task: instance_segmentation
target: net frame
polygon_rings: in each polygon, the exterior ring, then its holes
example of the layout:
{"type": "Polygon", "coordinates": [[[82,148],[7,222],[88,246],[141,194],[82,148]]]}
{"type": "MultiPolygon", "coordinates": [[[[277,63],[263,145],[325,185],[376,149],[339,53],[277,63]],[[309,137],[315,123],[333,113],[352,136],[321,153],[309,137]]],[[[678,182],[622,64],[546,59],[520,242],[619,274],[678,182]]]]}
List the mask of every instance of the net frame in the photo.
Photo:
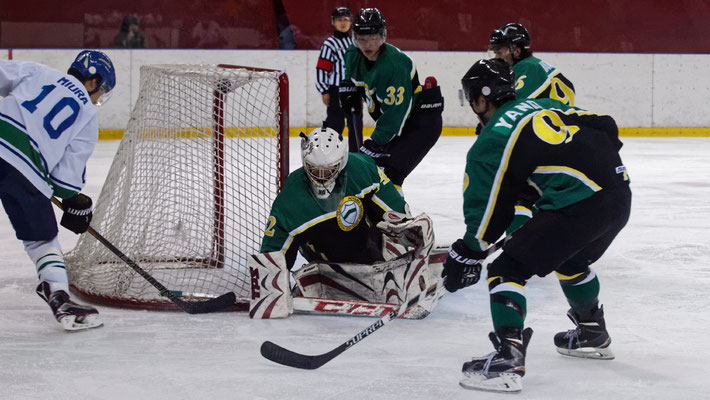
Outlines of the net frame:
{"type": "MultiPolygon", "coordinates": [[[[288,175],[288,134],[289,130],[288,77],[285,71],[224,64],[214,65],[149,65],[141,67],[141,85],[139,97],[97,203],[92,226],[158,280],[186,301],[212,298],[233,290],[239,300],[231,310],[247,310],[251,283],[245,255],[258,253],[258,246],[271,203],[288,175]],[[110,214],[128,215],[137,206],[129,195],[121,197],[120,205],[113,201],[117,191],[130,192],[131,186],[124,183],[118,188],[108,186],[114,170],[119,177],[127,175],[132,178],[135,154],[130,154],[142,140],[155,140],[151,135],[156,128],[144,128],[140,119],[156,118],[146,116],[154,89],[147,79],[157,73],[184,75],[184,80],[207,75],[208,88],[199,92],[211,89],[209,96],[197,95],[200,106],[208,109],[211,127],[198,126],[167,129],[168,141],[194,140],[209,143],[211,179],[210,189],[211,205],[209,252],[205,255],[163,255],[146,253],[144,249],[135,250],[130,244],[130,227],[111,221],[110,214]],[[237,186],[232,170],[241,168],[232,161],[234,149],[240,141],[266,142],[270,160],[260,160],[261,154],[238,153],[241,162],[253,164],[267,171],[266,193],[245,194],[231,186],[237,186]],[[229,240],[235,229],[231,205],[245,196],[255,198],[262,203],[256,216],[249,216],[251,237],[246,248],[234,249],[234,243],[229,240]],[[255,118],[268,120],[264,127],[235,126],[234,115],[244,112],[243,107],[258,113],[261,100],[266,104],[266,116],[255,118]],[[242,90],[256,90],[255,94],[249,93],[238,104],[233,98],[240,96],[242,90]],[[181,274],[174,271],[191,271],[175,281],[174,277],[181,274]],[[258,82],[266,88],[251,89],[258,82]],[[199,290],[201,284],[211,290],[199,290]],[[115,229],[116,224],[124,229],[115,229]]],[[[82,234],[76,247],[65,256],[71,291],[92,302],[120,307],[159,310],[178,310],[176,306],[135,274],[117,256],[107,253],[89,234],[82,234]],[[99,284],[97,276],[106,276],[111,274],[120,275],[113,284],[99,284]]],[[[176,99],[178,107],[185,101],[176,99]]],[[[246,168],[247,174],[255,170],[246,168]]]]}

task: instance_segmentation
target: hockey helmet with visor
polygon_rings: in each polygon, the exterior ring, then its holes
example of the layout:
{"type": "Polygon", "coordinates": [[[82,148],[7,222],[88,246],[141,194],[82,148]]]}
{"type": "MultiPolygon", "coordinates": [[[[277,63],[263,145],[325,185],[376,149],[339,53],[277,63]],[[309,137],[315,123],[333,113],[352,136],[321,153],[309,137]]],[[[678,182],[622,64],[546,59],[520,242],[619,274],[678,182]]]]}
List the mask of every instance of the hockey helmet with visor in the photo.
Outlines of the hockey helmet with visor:
{"type": "Polygon", "coordinates": [[[80,75],[86,79],[97,79],[98,83],[97,87],[89,93],[90,96],[100,90],[103,92],[96,102],[96,105],[99,106],[107,101],[111,96],[116,83],[115,69],[111,60],[106,54],[100,51],[92,50],[84,50],[79,53],[70,67],[69,71],[75,70],[80,75]]]}

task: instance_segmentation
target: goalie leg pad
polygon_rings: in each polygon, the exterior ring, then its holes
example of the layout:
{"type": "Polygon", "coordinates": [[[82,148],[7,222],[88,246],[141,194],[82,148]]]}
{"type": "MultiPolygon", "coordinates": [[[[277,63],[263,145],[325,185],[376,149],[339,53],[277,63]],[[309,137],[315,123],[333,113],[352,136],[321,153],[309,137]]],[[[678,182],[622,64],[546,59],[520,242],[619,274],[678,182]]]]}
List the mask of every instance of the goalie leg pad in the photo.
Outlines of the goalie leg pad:
{"type": "Polygon", "coordinates": [[[322,262],[308,264],[293,273],[296,284],[302,295],[306,297],[336,299],[354,300],[374,302],[380,298],[373,282],[373,267],[369,265],[341,263],[343,264],[322,262]]]}
{"type": "Polygon", "coordinates": [[[277,251],[275,252],[252,255],[248,257],[248,264],[250,269],[252,296],[249,313],[250,317],[257,319],[284,318],[293,313],[293,301],[290,286],[290,276],[283,252],[277,251]]]}
{"type": "Polygon", "coordinates": [[[320,262],[308,264],[293,274],[300,292],[306,297],[329,298],[400,304],[408,297],[411,298],[428,289],[436,280],[432,280],[428,268],[427,258],[421,257],[412,260],[412,254],[406,254],[400,258],[371,265],[320,262]]]}

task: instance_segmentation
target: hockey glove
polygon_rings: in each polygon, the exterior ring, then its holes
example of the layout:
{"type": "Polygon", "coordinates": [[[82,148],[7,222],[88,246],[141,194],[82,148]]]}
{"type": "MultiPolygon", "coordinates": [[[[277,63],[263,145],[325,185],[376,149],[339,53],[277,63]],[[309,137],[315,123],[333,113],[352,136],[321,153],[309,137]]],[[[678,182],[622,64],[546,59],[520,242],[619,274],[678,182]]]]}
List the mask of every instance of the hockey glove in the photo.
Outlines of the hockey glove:
{"type": "Polygon", "coordinates": [[[386,153],[385,145],[380,145],[370,139],[366,139],[363,143],[359,149],[361,153],[365,154],[375,159],[390,157],[390,153],[386,153]]]}
{"type": "Polygon", "coordinates": [[[465,288],[478,282],[481,273],[482,265],[487,255],[487,252],[479,252],[471,250],[467,247],[463,240],[460,239],[453,243],[449,251],[449,255],[443,265],[442,277],[446,278],[445,283],[445,287],[449,292],[453,293],[459,289],[465,288]]]}
{"type": "Polygon", "coordinates": [[[342,109],[349,113],[351,109],[359,110],[362,104],[361,95],[359,90],[351,81],[347,80],[343,80],[338,88],[340,105],[342,109]]]}
{"type": "Polygon", "coordinates": [[[77,234],[86,233],[93,215],[91,208],[92,208],[92,198],[80,193],[72,197],[63,200],[62,203],[63,215],[60,224],[67,229],[77,234]]]}
{"type": "Polygon", "coordinates": [[[391,211],[383,213],[383,221],[378,222],[376,226],[379,229],[394,242],[403,246],[415,248],[417,250],[424,249],[432,246],[434,241],[433,223],[430,217],[424,213],[421,214],[415,218],[411,216],[408,205],[405,208],[405,213],[391,211]]]}

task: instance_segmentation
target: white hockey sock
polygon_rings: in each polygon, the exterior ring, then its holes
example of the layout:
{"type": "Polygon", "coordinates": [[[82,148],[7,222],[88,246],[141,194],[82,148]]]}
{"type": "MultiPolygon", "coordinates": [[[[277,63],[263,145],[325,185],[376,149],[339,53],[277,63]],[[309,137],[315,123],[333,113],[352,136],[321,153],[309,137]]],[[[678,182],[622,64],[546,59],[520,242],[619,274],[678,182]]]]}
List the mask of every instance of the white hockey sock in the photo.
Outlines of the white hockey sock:
{"type": "Polygon", "coordinates": [[[49,241],[24,241],[25,251],[36,266],[39,280],[48,282],[52,293],[59,290],[69,293],[68,282],[63,256],[57,236],[49,241]]]}

